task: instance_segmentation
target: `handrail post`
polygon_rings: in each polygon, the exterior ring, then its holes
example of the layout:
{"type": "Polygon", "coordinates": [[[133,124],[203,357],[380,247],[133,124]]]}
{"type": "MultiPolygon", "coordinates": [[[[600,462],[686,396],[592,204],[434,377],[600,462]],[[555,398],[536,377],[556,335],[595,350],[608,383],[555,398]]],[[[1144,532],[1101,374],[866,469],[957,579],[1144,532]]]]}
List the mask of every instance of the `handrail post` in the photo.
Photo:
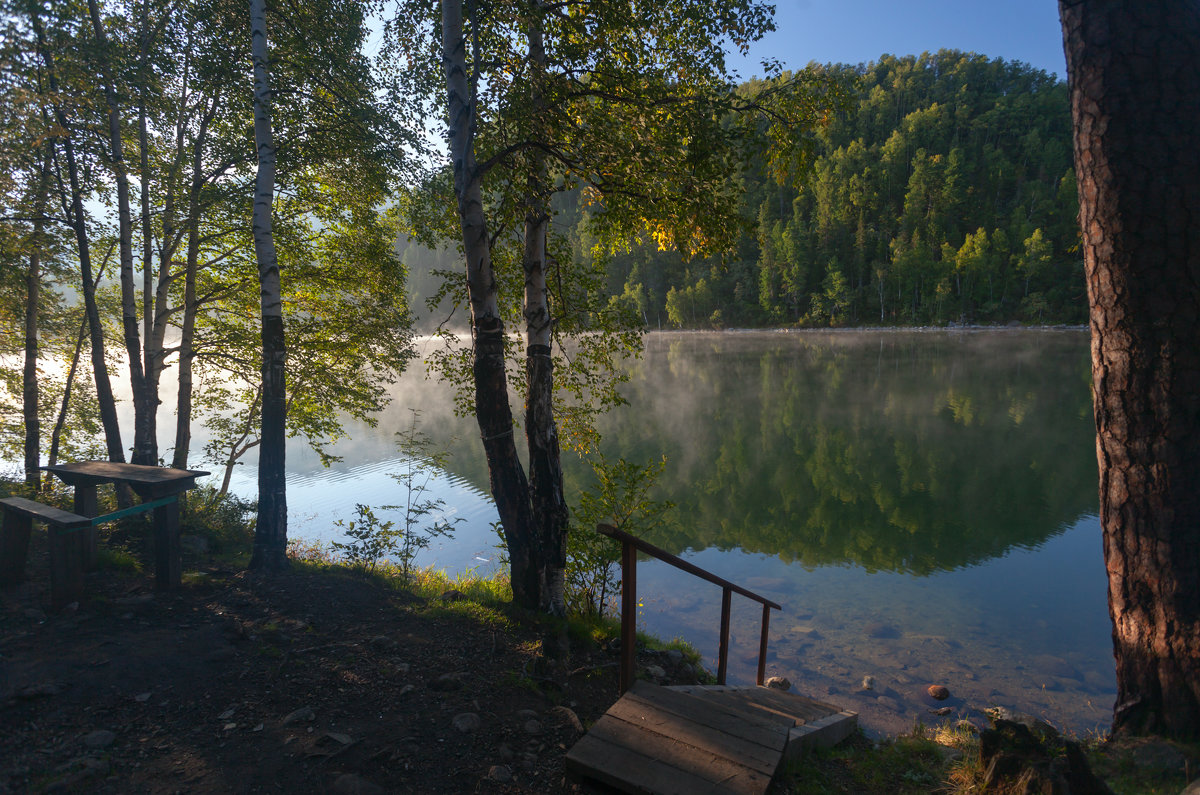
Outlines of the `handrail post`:
{"type": "Polygon", "coordinates": [[[731,588],[724,587],[722,594],[722,609],[720,627],[719,655],[718,668],[718,685],[725,685],[727,676],[730,628],[731,588]]]}
{"type": "Polygon", "coordinates": [[[770,611],[769,605],[764,604],[762,610],[761,632],[756,684],[760,686],[764,685],[765,674],[766,656],[768,644],[768,634],[770,611]]]}
{"type": "Polygon", "coordinates": [[[628,541],[623,541],[621,562],[622,580],[621,643],[620,677],[620,691],[622,695],[633,686],[635,672],[636,640],[636,611],[637,605],[636,586],[636,573],[637,551],[634,545],[628,541]]]}

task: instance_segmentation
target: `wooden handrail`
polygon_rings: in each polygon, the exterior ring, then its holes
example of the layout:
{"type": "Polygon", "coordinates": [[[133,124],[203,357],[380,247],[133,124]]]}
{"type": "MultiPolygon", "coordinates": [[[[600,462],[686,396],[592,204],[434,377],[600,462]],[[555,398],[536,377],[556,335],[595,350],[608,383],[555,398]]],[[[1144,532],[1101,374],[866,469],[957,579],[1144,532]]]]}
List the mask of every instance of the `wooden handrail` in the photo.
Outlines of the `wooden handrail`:
{"type": "Polygon", "coordinates": [[[636,639],[636,568],[637,552],[643,552],[722,588],[722,607],[718,661],[718,685],[726,684],[729,641],[731,594],[736,593],[763,604],[756,684],[762,685],[764,680],[770,609],[782,610],[780,605],[680,558],[654,545],[610,525],[598,524],[596,531],[620,542],[622,546],[621,564],[622,568],[622,608],[620,689],[623,694],[633,685],[636,639]]]}

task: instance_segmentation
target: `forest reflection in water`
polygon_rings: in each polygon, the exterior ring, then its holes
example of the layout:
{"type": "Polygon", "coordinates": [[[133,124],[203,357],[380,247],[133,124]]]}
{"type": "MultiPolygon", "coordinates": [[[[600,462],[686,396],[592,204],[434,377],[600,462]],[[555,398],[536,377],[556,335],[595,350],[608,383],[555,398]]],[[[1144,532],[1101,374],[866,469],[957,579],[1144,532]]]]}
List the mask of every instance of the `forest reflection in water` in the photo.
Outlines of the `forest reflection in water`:
{"type": "MultiPolygon", "coordinates": [[[[655,496],[676,503],[675,521],[648,539],[783,604],[772,620],[770,668],[815,695],[860,711],[869,729],[898,732],[925,714],[924,688],[933,682],[949,685],[958,712],[996,703],[1044,715],[1079,732],[1105,722],[1112,703],[1113,675],[1099,535],[1086,332],[1075,330],[1007,330],[670,333],[648,335],[645,357],[629,364],[632,378],[623,390],[630,404],[600,418],[604,454],[643,463],[668,456],[655,496]],[[873,691],[860,689],[868,674],[878,683],[873,691]]],[[[389,441],[415,407],[422,410],[422,428],[451,453],[450,470],[434,486],[464,522],[455,537],[424,553],[418,562],[456,570],[494,565],[494,510],[486,496],[487,475],[472,419],[452,416],[450,390],[411,373],[398,384],[396,400],[375,429],[355,426],[335,451],[347,457],[335,470],[323,470],[296,447],[289,451],[294,534],[328,537],[331,519],[350,515],[355,502],[381,505],[398,502],[395,483],[385,474],[400,467],[389,441]]],[[[684,636],[715,662],[720,592],[657,563],[645,562],[638,571],[644,628],[665,637],[684,636]]],[[[758,633],[758,611],[735,600],[733,679],[751,681],[758,633]]],[[[564,458],[569,493],[586,486],[591,470],[569,452],[564,458]]]]}
{"type": "MultiPolygon", "coordinates": [[[[632,407],[604,419],[606,454],[641,461],[665,452],[669,462],[660,493],[678,504],[677,522],[650,540],[784,605],[773,618],[769,670],[788,676],[799,688],[861,712],[868,729],[906,730],[917,716],[932,721],[924,689],[934,682],[950,686],[955,715],[996,703],[1040,714],[1080,732],[1106,722],[1113,698],[1113,671],[1099,533],[1086,333],[1078,331],[1005,330],[979,331],[652,335],[626,392],[632,407]],[[874,690],[862,690],[866,675],[876,682],[874,690]]],[[[644,626],[655,634],[685,637],[715,659],[720,592],[661,564],[647,561],[638,575],[644,626]]],[[[735,599],[732,677],[752,682],[758,634],[758,606],[735,599]]]]}

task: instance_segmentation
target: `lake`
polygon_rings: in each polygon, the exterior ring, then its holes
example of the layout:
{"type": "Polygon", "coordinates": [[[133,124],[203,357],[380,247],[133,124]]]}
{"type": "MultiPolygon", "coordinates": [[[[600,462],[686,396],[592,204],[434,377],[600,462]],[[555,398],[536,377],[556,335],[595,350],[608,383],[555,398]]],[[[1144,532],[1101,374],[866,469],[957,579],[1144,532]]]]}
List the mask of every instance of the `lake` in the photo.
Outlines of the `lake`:
{"type": "MultiPolygon", "coordinates": [[[[1108,726],[1116,691],[1099,527],[1087,336],[1082,330],[993,330],[665,333],[648,334],[645,357],[630,364],[629,404],[600,420],[605,455],[642,463],[668,456],[656,496],[676,503],[675,523],[647,540],[783,605],[772,617],[768,673],[787,676],[797,690],[859,712],[868,732],[903,732],[937,706],[951,706],[957,715],[994,704],[1032,713],[1079,734],[1108,726]],[[942,705],[924,695],[929,684],[945,684],[953,695],[942,705]]],[[[416,366],[395,387],[396,400],[373,429],[354,423],[335,450],[345,461],[327,470],[299,441],[288,446],[290,535],[329,541],[336,518],[349,518],[356,503],[380,506],[402,501],[392,474],[403,467],[392,437],[419,408],[421,428],[452,454],[448,468],[430,486],[461,522],[454,537],[426,549],[416,562],[458,572],[496,566],[495,510],[487,496],[487,474],[474,420],[453,416],[450,388],[426,379],[416,366]]],[[[654,560],[639,563],[640,627],[665,638],[681,636],[699,648],[715,671],[721,590],[654,560]]],[[[759,631],[759,605],[734,596],[730,675],[732,683],[753,682],[759,631]]],[[[569,490],[583,484],[586,464],[570,453],[564,455],[569,490]]],[[[233,478],[234,491],[254,496],[252,461],[233,478]]]]}

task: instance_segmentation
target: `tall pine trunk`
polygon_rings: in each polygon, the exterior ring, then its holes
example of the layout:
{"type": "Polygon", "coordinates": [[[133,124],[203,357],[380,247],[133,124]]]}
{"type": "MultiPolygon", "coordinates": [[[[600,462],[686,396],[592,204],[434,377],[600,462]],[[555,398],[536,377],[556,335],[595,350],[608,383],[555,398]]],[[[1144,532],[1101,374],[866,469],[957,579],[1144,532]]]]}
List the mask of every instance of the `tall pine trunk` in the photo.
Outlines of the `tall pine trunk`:
{"type": "MultiPolygon", "coordinates": [[[[533,566],[538,577],[540,609],[557,615],[565,615],[564,583],[569,515],[564,495],[559,441],[553,406],[552,318],[547,285],[547,239],[549,224],[549,182],[544,155],[535,147],[529,154],[524,256],[524,313],[527,348],[526,370],[527,388],[525,426],[529,460],[529,485],[535,537],[533,566]]],[[[536,124],[545,112],[542,88],[546,62],[539,5],[534,2],[528,34],[531,75],[531,112],[536,124]]]]}
{"type": "Polygon", "coordinates": [[[287,568],[287,527],[285,449],[286,441],[285,352],[280,276],[272,232],[272,206],[275,183],[276,157],[270,114],[271,96],[268,59],[265,0],[250,0],[251,36],[254,77],[254,126],[258,160],[253,215],[253,234],[260,286],[262,350],[262,386],[261,441],[258,472],[259,500],[251,569],[275,571],[287,568]]]}
{"type": "Polygon", "coordinates": [[[468,293],[471,308],[476,419],[479,425],[489,470],[490,488],[498,510],[508,549],[514,603],[533,610],[540,606],[540,587],[528,483],[517,453],[506,375],[504,325],[499,313],[495,275],[492,266],[480,174],[474,153],[475,111],[474,87],[468,77],[461,0],[442,0],[443,61],[447,83],[449,120],[448,140],[466,264],[468,293]]]}
{"type": "Polygon", "coordinates": [[[1060,0],[1068,73],[1090,318],[1101,515],[1118,688],[1113,725],[1114,733],[1162,734],[1179,738],[1200,737],[1200,188],[1200,160],[1196,153],[1196,130],[1200,129],[1200,8],[1192,0],[1060,0]]]}

